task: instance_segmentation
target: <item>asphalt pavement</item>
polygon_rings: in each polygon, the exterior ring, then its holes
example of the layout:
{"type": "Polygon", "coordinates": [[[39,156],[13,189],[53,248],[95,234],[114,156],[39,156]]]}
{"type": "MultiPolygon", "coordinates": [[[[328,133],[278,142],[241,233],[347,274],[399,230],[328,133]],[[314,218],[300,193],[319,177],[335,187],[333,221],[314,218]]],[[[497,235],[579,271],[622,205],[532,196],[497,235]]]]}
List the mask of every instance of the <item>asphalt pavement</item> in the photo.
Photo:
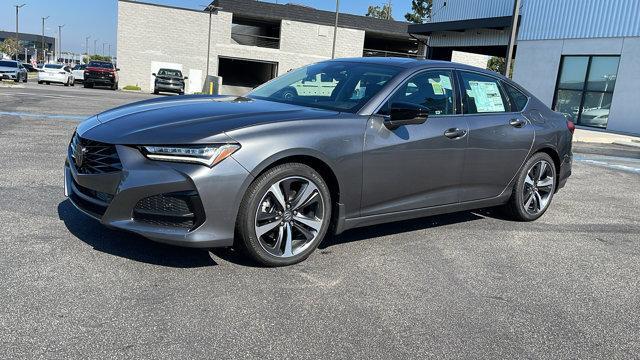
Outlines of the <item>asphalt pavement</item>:
{"type": "Polygon", "coordinates": [[[535,223],[519,223],[506,220],[494,209],[458,213],[352,230],[326,241],[307,261],[291,267],[272,269],[257,267],[228,248],[211,251],[164,246],[130,234],[107,229],[75,210],[63,195],[63,164],[69,140],[79,120],[110,107],[154,96],[97,89],[69,88],[30,84],[20,87],[0,87],[0,293],[0,359],[134,358],[313,359],[468,358],[572,358],[630,359],[640,357],[640,171],[638,150],[585,144],[577,145],[574,172],[566,187],[557,194],[548,212],[535,223]]]}

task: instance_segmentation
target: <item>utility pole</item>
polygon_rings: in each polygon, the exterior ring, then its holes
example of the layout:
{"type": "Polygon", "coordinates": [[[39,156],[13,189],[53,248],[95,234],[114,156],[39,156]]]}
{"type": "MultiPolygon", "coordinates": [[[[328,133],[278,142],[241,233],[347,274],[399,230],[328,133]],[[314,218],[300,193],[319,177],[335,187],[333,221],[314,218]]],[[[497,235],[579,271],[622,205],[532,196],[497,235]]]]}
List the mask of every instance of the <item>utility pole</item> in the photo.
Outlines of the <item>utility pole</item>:
{"type": "Polygon", "coordinates": [[[20,5],[15,5],[16,11],[16,56],[15,54],[16,59],[14,60],[18,61],[19,45],[19,9],[25,6],[27,4],[24,4],[20,5]]]}
{"type": "Polygon", "coordinates": [[[336,0],[335,23],[334,26],[333,47],[332,45],[332,59],[335,59],[335,55],[336,45],[338,26],[339,14],[339,0],[336,0]]]}
{"type": "Polygon", "coordinates": [[[505,73],[503,74],[507,77],[509,77],[511,67],[515,44],[517,39],[518,25],[519,15],[521,0],[514,0],[514,8],[512,17],[512,21],[510,39],[507,52],[506,61],[505,73]]]}
{"type": "Polygon", "coordinates": [[[61,29],[66,25],[64,24],[58,26],[59,30],[59,34],[58,41],[59,39],[58,50],[58,59],[62,58],[62,46],[61,29]]]}
{"type": "Polygon", "coordinates": [[[88,49],[88,40],[92,37],[90,36],[86,36],[85,39],[85,53],[88,57],[89,54],[88,49]]]}
{"type": "Polygon", "coordinates": [[[391,20],[392,4],[392,0],[389,0],[388,3],[387,20],[391,20]]]}
{"type": "Polygon", "coordinates": [[[41,43],[43,55],[43,65],[46,61],[46,54],[44,37],[45,35],[45,20],[49,18],[51,16],[45,16],[47,17],[42,17],[42,28],[41,43]]]}

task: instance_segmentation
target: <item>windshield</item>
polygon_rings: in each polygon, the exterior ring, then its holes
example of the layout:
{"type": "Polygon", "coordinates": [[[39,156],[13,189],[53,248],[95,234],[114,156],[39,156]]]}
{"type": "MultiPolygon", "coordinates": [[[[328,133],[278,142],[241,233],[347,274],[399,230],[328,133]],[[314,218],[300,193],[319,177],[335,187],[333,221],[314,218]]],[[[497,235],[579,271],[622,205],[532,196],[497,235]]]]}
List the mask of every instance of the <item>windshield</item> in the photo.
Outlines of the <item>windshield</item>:
{"type": "Polygon", "coordinates": [[[88,67],[103,68],[112,69],[113,67],[112,63],[106,62],[96,62],[92,61],[86,66],[88,67]]]}
{"type": "Polygon", "coordinates": [[[60,69],[63,68],[63,65],[59,64],[48,64],[44,65],[44,68],[56,69],[60,69]]]}
{"type": "Polygon", "coordinates": [[[182,73],[178,70],[164,69],[160,69],[158,73],[158,75],[181,77],[182,77],[182,73]]]}
{"type": "Polygon", "coordinates": [[[252,98],[346,112],[356,112],[366,104],[372,97],[378,93],[389,80],[399,73],[402,69],[396,67],[363,63],[339,62],[334,61],[314,64],[292,71],[261,86],[250,92],[247,96],[252,98]]]}
{"type": "Polygon", "coordinates": [[[12,61],[0,61],[0,67],[17,67],[17,63],[12,61]]]}

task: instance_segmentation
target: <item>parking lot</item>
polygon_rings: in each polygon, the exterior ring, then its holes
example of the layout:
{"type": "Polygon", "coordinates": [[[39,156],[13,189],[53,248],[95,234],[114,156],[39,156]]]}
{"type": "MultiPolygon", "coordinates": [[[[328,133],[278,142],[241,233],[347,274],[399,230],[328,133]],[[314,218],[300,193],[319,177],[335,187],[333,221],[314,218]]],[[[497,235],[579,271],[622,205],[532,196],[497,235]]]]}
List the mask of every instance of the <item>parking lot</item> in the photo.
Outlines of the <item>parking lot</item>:
{"type": "Polygon", "coordinates": [[[64,198],[62,169],[69,140],[78,121],[94,113],[154,95],[116,91],[27,84],[16,86],[5,83],[0,89],[0,231],[3,245],[0,255],[0,353],[2,358],[360,358],[640,358],[640,190],[640,150],[615,146],[577,145],[573,176],[541,219],[532,223],[509,222],[493,209],[458,213],[353,230],[328,240],[307,261],[291,267],[270,269],[255,266],[229,249],[203,250],[178,248],[155,243],[133,235],[109,230],[81,214],[64,198]]]}

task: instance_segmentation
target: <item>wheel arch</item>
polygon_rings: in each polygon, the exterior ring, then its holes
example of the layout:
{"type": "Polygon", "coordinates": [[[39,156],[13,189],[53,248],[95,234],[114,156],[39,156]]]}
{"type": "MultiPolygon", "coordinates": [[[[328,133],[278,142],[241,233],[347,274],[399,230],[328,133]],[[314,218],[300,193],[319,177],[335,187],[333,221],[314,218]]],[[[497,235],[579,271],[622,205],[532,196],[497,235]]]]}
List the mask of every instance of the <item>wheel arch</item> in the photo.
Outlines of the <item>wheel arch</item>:
{"type": "Polygon", "coordinates": [[[276,166],[286,163],[301,163],[310,167],[319,173],[326,182],[330,192],[332,201],[332,215],[330,225],[330,232],[334,231],[344,219],[344,212],[343,205],[340,203],[342,184],[330,162],[326,160],[323,156],[310,150],[300,149],[290,149],[290,150],[275,154],[262,161],[260,164],[250,171],[252,176],[250,180],[243,187],[242,193],[237,204],[236,209],[240,210],[240,203],[244,197],[248,188],[257,178],[270,169],[276,166]]]}
{"type": "MultiPolygon", "coordinates": [[[[550,145],[540,146],[535,152],[533,152],[531,156],[535,155],[537,153],[545,153],[551,157],[553,161],[556,172],[555,180],[557,185],[559,183],[559,179],[561,167],[561,160],[558,152],[556,148],[550,145]]],[[[556,186],[556,193],[558,189],[556,186]]]]}

